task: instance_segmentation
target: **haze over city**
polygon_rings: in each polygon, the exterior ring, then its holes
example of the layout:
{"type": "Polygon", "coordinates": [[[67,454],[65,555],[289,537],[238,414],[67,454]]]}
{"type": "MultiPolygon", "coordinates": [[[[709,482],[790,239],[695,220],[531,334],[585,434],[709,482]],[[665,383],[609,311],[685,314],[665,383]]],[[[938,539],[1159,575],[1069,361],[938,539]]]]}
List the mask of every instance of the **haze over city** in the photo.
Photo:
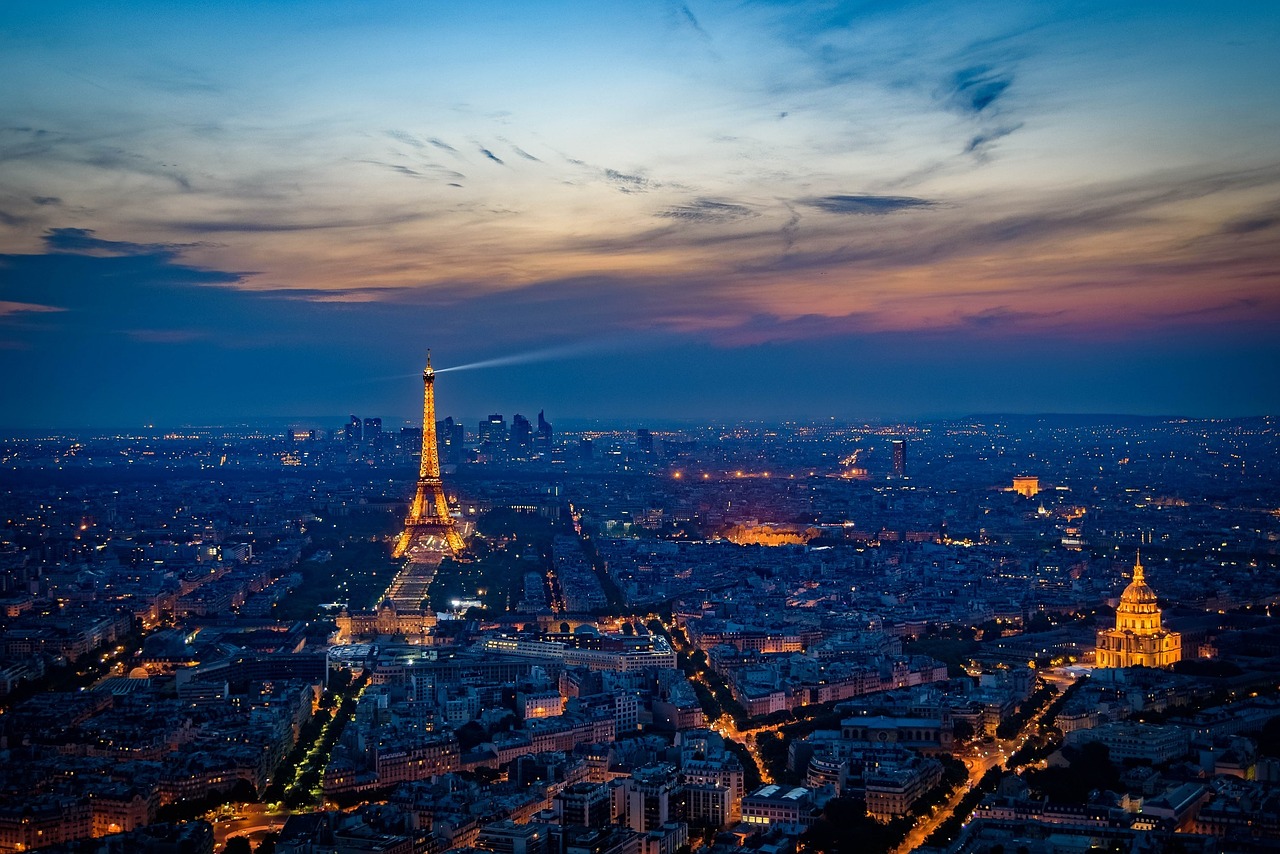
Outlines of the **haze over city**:
{"type": "Polygon", "coordinates": [[[1279,400],[1280,139],[1280,11],[1261,3],[642,3],[10,3],[0,10],[0,163],[0,389],[8,428],[200,424],[371,411],[414,420],[413,378],[430,346],[440,368],[534,353],[526,363],[440,376],[441,406],[467,417],[519,406],[576,418],[908,418],[981,412],[1105,412],[1216,416],[1273,413],[1279,400]]]}

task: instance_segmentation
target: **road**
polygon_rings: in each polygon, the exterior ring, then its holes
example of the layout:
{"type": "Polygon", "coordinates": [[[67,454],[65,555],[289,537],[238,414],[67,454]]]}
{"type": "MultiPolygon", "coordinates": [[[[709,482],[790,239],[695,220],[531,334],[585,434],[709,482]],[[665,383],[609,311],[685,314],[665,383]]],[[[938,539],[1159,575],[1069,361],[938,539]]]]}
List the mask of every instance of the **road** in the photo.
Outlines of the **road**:
{"type": "Polygon", "coordinates": [[[923,844],[926,838],[954,812],[964,794],[973,788],[987,771],[994,767],[1003,766],[1018,749],[1023,746],[1032,733],[1037,732],[1040,723],[1048,708],[1054,704],[1052,700],[1030,717],[1018,733],[1012,738],[998,740],[978,751],[977,755],[964,759],[969,774],[966,784],[958,787],[945,803],[929,816],[920,819],[894,854],[907,854],[923,844]]]}
{"type": "Polygon", "coordinates": [[[922,845],[933,831],[952,815],[961,800],[991,768],[1003,764],[1019,742],[1021,733],[1018,738],[1002,740],[988,747],[986,751],[964,760],[969,773],[966,783],[957,787],[950,797],[929,816],[921,818],[908,834],[903,843],[895,850],[894,854],[907,854],[922,845]]]}
{"type": "Polygon", "coordinates": [[[739,730],[732,717],[723,713],[720,718],[710,724],[710,728],[725,738],[742,744],[755,761],[763,783],[770,783],[774,782],[763,759],[758,751],[756,738],[760,733],[777,731],[786,724],[774,724],[762,725],[745,730],[739,730]]]}
{"type": "Polygon", "coordinates": [[[248,836],[255,848],[267,833],[281,828],[293,811],[285,809],[272,810],[268,805],[256,803],[230,805],[222,809],[223,814],[233,810],[232,814],[224,818],[206,817],[214,825],[215,851],[222,851],[228,838],[234,836],[248,836]]]}

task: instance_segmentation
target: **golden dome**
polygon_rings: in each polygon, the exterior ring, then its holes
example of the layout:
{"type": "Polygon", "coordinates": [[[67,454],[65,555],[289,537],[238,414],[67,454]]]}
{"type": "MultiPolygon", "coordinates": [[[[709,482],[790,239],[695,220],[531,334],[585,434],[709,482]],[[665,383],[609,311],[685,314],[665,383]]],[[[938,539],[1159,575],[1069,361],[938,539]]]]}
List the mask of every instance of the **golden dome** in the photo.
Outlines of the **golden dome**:
{"type": "Polygon", "coordinates": [[[1157,598],[1152,588],[1146,584],[1144,569],[1139,557],[1135,563],[1132,582],[1126,588],[1122,594],[1121,603],[1156,603],[1157,598]]]}
{"type": "Polygon", "coordinates": [[[1135,561],[1132,581],[1126,588],[1122,594],[1118,612],[1131,612],[1138,611],[1149,612],[1155,610],[1157,603],[1157,598],[1153,589],[1146,584],[1144,568],[1140,561],[1140,553],[1135,561]]]}

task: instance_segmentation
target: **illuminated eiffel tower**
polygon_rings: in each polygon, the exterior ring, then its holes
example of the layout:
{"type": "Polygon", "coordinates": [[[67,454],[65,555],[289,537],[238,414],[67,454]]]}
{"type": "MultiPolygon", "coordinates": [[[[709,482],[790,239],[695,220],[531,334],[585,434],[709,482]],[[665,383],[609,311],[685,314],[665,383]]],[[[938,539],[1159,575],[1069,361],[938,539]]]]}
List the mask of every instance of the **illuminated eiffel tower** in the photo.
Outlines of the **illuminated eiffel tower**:
{"type": "Polygon", "coordinates": [[[423,427],[420,468],[414,500],[405,521],[405,527],[393,554],[398,558],[406,554],[416,538],[422,535],[433,535],[439,537],[455,555],[466,547],[454,519],[449,515],[447,501],[443,491],[438,454],[433,386],[435,373],[431,366],[429,350],[423,374],[424,388],[423,427]]]}

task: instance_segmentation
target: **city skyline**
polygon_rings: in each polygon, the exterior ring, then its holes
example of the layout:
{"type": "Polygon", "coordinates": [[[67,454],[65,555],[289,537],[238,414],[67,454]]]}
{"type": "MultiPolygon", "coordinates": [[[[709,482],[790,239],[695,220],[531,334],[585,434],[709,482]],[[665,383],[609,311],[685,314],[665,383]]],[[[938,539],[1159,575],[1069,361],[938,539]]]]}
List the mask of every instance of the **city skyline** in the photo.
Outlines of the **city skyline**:
{"type": "Polygon", "coordinates": [[[8,428],[210,423],[355,411],[413,420],[417,375],[429,345],[443,368],[496,359],[508,364],[440,378],[441,413],[548,410],[560,418],[921,418],[985,412],[1120,413],[1226,417],[1272,413],[1280,400],[1277,283],[1280,159],[1274,140],[1280,112],[1268,85],[1279,70],[1280,12],[1254,5],[1006,3],[976,11],[958,3],[508,4],[482,9],[328,3],[175,7],[168,4],[9,4],[4,11],[0,146],[0,385],[8,428]]]}

